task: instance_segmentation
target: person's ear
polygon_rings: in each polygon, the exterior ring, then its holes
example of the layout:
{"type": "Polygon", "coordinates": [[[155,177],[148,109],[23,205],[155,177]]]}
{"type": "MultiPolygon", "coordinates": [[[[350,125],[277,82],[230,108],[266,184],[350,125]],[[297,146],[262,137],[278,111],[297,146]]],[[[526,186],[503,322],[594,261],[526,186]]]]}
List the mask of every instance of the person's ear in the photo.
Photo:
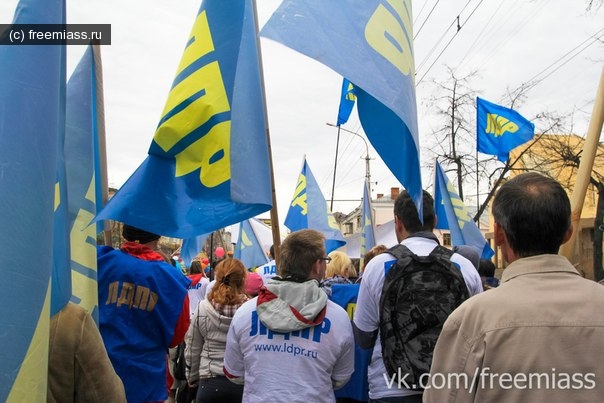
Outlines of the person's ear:
{"type": "Polygon", "coordinates": [[[573,225],[571,224],[568,229],[564,236],[563,241],[562,239],[562,244],[564,244],[569,241],[572,236],[574,230],[573,229],[573,225]]]}
{"type": "Polygon", "coordinates": [[[505,231],[504,231],[502,226],[495,222],[494,225],[494,240],[496,245],[499,246],[503,245],[505,243],[506,239],[505,231]]]}

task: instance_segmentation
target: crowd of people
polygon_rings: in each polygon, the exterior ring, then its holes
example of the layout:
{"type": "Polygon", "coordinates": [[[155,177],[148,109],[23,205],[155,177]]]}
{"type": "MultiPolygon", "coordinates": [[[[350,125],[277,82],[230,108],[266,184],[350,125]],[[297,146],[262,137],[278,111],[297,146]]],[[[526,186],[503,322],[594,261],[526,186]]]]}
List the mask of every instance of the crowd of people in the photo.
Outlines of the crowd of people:
{"type": "Polygon", "coordinates": [[[557,254],[560,246],[572,236],[570,203],[567,194],[557,181],[529,172],[512,178],[498,190],[493,202],[494,239],[507,265],[500,279],[496,277],[494,261],[481,259],[477,251],[462,245],[444,253],[433,231],[436,221],[433,197],[424,191],[421,219],[408,192],[401,192],[394,204],[395,232],[400,246],[389,248],[380,244],[366,253],[359,271],[351,258],[339,250],[326,253],[324,234],[310,228],[288,234],[279,249],[279,268],[274,261],[253,270],[229,255],[213,265],[213,281],[206,276],[202,260],[195,259],[184,274],[156,248],[161,236],[125,224],[123,228],[124,244],[118,249],[98,247],[99,325],[97,329],[88,313],[71,303],[52,319],[48,401],[115,402],[145,403],[150,402],[371,402],[376,403],[546,401],[597,402],[604,394],[604,351],[598,346],[604,335],[604,287],[581,276],[567,259],[557,254]],[[444,314],[415,312],[405,325],[415,332],[394,349],[387,345],[394,336],[385,323],[384,305],[392,298],[384,291],[398,280],[400,294],[408,293],[406,301],[424,301],[425,291],[408,288],[410,282],[431,279],[420,264],[434,265],[435,255],[463,286],[463,298],[444,314]],[[419,385],[405,383],[405,359],[419,369],[412,340],[428,329],[436,331],[433,343],[421,342],[419,358],[431,364],[419,376],[419,385]],[[403,363],[396,375],[389,367],[394,358],[403,363]],[[409,277],[399,280],[405,267],[409,267],[409,277]]]}

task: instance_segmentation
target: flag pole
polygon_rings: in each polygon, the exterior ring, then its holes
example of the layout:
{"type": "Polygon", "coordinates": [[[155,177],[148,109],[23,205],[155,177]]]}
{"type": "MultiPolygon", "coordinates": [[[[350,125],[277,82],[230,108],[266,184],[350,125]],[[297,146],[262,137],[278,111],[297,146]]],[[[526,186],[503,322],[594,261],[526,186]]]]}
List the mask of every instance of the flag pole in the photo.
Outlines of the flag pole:
{"type": "Polygon", "coordinates": [[[339,145],[340,133],[340,126],[338,123],[337,128],[337,137],[335,154],[334,169],[331,196],[330,209],[333,213],[333,207],[334,195],[336,176],[339,145]]]}
{"type": "Polygon", "coordinates": [[[266,101],[266,95],[264,79],[262,56],[261,46],[258,31],[258,18],[257,13],[256,0],[252,0],[256,38],[258,53],[258,60],[261,84],[261,89],[263,97],[263,108],[265,117],[265,121],[267,141],[269,160],[271,182],[272,200],[272,207],[270,211],[271,224],[273,240],[273,245],[275,253],[274,257],[277,267],[279,267],[280,261],[280,243],[281,239],[279,225],[275,184],[274,175],[274,170],[272,156],[272,150],[270,138],[270,134],[266,101]]]}
{"type": "MultiPolygon", "coordinates": [[[[476,148],[476,208],[477,208],[476,212],[478,213],[480,207],[479,196],[479,166],[478,155],[478,151],[476,148]]],[[[480,219],[477,219],[476,222],[478,228],[480,229],[480,219]]]]}
{"type": "MultiPolygon", "coordinates": [[[[108,201],[108,183],[107,164],[106,143],[103,82],[101,55],[100,44],[92,42],[92,49],[94,60],[95,89],[96,133],[96,146],[98,150],[98,165],[95,170],[95,175],[99,175],[98,182],[100,186],[96,195],[97,198],[96,203],[97,207],[104,207],[108,201]]],[[[103,220],[103,239],[104,245],[112,246],[112,235],[109,220],[103,220]]]]}
{"type": "Polygon", "coordinates": [[[578,170],[575,184],[571,198],[571,224],[573,228],[573,232],[571,238],[566,243],[562,245],[559,253],[569,259],[571,263],[575,263],[578,257],[575,251],[580,224],[580,219],[586,193],[590,180],[599,140],[604,121],[604,67],[601,73],[599,85],[596,94],[592,113],[586,137],[578,170]]]}

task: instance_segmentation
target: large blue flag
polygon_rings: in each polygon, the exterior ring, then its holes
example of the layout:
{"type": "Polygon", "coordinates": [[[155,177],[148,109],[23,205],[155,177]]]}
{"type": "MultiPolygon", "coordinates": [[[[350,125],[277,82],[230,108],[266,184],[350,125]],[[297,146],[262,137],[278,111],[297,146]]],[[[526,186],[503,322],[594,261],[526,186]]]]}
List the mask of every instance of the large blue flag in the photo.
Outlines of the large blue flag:
{"type": "Polygon", "coordinates": [[[326,239],[326,252],[328,253],[346,244],[346,242],[332,213],[311,171],[305,157],[302,170],[299,176],[294,194],[284,223],[286,227],[293,231],[309,228],[314,229],[323,233],[326,239]]]}
{"type": "Polygon", "coordinates": [[[241,260],[247,268],[256,267],[268,263],[268,259],[252,226],[251,221],[254,219],[249,219],[240,223],[239,234],[236,246],[234,252],[234,257],[241,260]]]}
{"type": "Polygon", "coordinates": [[[195,22],[147,158],[98,215],[96,219],[115,219],[158,234],[186,239],[203,233],[207,233],[257,215],[271,209],[272,199],[266,117],[254,12],[252,0],[229,2],[221,0],[204,0],[195,22]]]}
{"type": "Polygon", "coordinates": [[[96,241],[97,227],[89,224],[95,215],[100,201],[97,197],[101,191],[97,164],[100,159],[105,159],[99,155],[98,138],[104,134],[99,132],[99,119],[97,112],[102,109],[99,93],[103,89],[96,86],[101,72],[100,57],[95,58],[95,53],[91,44],[83,55],[67,84],[66,111],[65,160],[67,171],[67,182],[71,251],[71,276],[72,284],[71,301],[85,308],[98,320],[98,295],[96,241]]]}
{"type": "MultiPolygon", "coordinates": [[[[57,146],[64,133],[65,47],[60,45],[2,45],[0,49],[0,168],[0,222],[2,226],[0,233],[0,254],[2,261],[0,268],[0,321],[2,328],[0,335],[0,402],[46,402],[49,327],[51,298],[51,275],[53,264],[53,225],[55,205],[55,188],[57,176],[57,146]]],[[[63,24],[65,20],[65,0],[20,0],[12,23],[19,24],[63,24]]]]}
{"type": "Polygon", "coordinates": [[[435,211],[438,219],[436,228],[443,229],[449,229],[453,246],[469,245],[475,247],[483,259],[490,259],[494,254],[494,252],[475,223],[471,218],[463,201],[452,183],[448,178],[437,160],[435,163],[435,185],[434,195],[435,211]]]}
{"type": "Polygon", "coordinates": [[[365,179],[362,208],[361,227],[360,263],[360,267],[363,267],[365,253],[376,245],[375,233],[375,229],[373,221],[373,212],[371,200],[370,183],[365,179]]]}
{"type": "Polygon", "coordinates": [[[504,163],[509,159],[509,152],[520,145],[525,143],[534,137],[534,124],[512,109],[497,105],[477,97],[477,150],[485,154],[496,155],[498,160],[504,163]]]}
{"type": "Polygon", "coordinates": [[[279,42],[328,66],[354,83],[358,114],[366,135],[382,159],[394,175],[406,188],[417,206],[421,216],[422,194],[419,139],[414,76],[413,32],[412,27],[411,0],[391,1],[370,1],[348,0],[335,1],[315,0],[292,0],[282,3],[261,31],[261,35],[279,42]]]}
{"type": "Polygon", "coordinates": [[[354,89],[354,85],[348,80],[344,77],[342,85],[341,96],[338,113],[337,122],[337,127],[347,122],[349,118],[355,103],[356,99],[354,89]]]}

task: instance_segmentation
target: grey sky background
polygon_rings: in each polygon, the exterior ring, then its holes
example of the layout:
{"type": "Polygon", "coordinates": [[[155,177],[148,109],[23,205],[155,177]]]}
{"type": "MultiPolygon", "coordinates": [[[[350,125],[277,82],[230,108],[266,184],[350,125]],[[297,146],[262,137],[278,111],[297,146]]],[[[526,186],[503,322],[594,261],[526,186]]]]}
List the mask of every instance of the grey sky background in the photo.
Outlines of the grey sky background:
{"type": "MultiPolygon", "coordinates": [[[[422,165],[429,163],[432,132],[445,123],[429,100],[439,95],[431,81],[445,82],[448,77],[446,66],[453,68],[460,77],[475,69],[478,73],[471,85],[478,95],[492,102],[505,104],[506,89],[514,89],[534,78],[539,81],[527,94],[526,102],[517,108],[522,115],[532,120],[538,112],[549,111],[572,115],[573,133],[585,136],[604,59],[604,10],[586,11],[586,2],[581,0],[488,0],[450,1],[413,1],[416,76],[422,165]],[[457,31],[457,15],[461,29],[457,31]]],[[[102,47],[109,186],[120,187],[145,158],[196,14],[201,4],[200,0],[159,1],[155,0],[67,0],[67,23],[106,23],[112,25],[112,45],[102,47]]],[[[281,224],[285,218],[305,155],[326,199],[330,201],[333,176],[337,129],[326,125],[336,121],[342,77],[326,67],[279,44],[263,38],[261,42],[279,217],[281,224]]],[[[361,138],[343,131],[340,136],[339,157],[336,179],[334,211],[349,212],[360,204],[365,174],[365,146],[361,138]]],[[[373,197],[400,185],[370,146],[372,189],[373,197]]],[[[279,4],[279,0],[256,0],[261,28],[279,4]]],[[[1,0],[0,5],[0,23],[11,23],[17,0],[1,0]]],[[[68,77],[81,56],[85,47],[71,45],[68,49],[68,77]]],[[[344,128],[364,136],[355,111],[344,128]]],[[[425,170],[422,175],[425,189],[432,184],[432,172],[425,170]]]]}

